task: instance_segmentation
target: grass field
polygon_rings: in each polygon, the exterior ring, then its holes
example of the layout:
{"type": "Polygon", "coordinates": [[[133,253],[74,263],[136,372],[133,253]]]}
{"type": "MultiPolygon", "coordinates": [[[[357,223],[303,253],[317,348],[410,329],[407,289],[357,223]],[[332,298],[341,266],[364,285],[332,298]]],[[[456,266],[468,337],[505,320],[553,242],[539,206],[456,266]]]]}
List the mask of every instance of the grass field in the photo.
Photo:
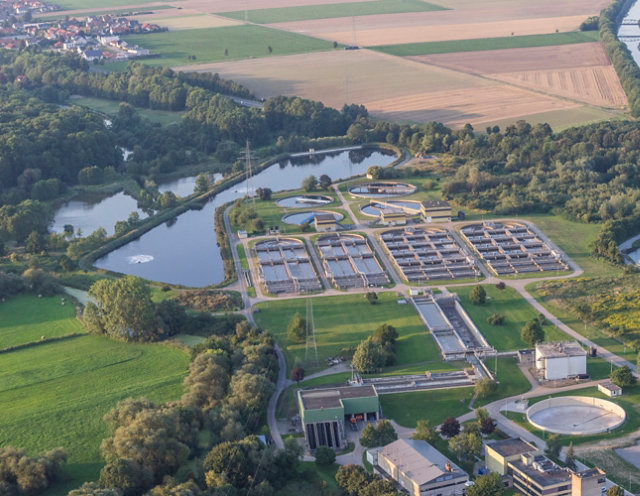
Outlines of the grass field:
{"type": "Polygon", "coordinates": [[[491,38],[434,42],[402,44],[371,47],[372,49],[396,56],[411,56],[476,51],[516,48],[538,47],[581,43],[598,41],[599,35],[597,31],[589,31],[587,32],[573,32],[518,36],[491,38]]]}
{"type": "Polygon", "coordinates": [[[43,344],[0,355],[0,402],[3,406],[0,412],[0,444],[21,447],[34,454],[60,446],[64,447],[69,459],[64,472],[74,480],[66,484],[60,484],[48,491],[47,496],[62,495],[85,480],[96,479],[103,462],[99,451],[100,441],[108,434],[102,416],[119,401],[128,397],[146,397],[157,402],[179,398],[188,363],[188,355],[179,349],[158,345],[143,345],[119,343],[102,337],[87,335],[53,343],[43,344]]]}
{"type": "MultiPolygon", "coordinates": [[[[514,358],[499,358],[497,361],[497,379],[499,383],[498,390],[494,393],[483,399],[479,399],[475,402],[474,407],[479,407],[500,399],[509,397],[524,393],[531,389],[531,385],[519,368],[514,358]]],[[[488,359],[485,363],[491,371],[495,374],[496,360],[488,359]]]]}
{"type": "Polygon", "coordinates": [[[394,420],[401,426],[414,428],[419,420],[428,420],[434,425],[439,425],[448,417],[456,417],[469,412],[468,404],[473,394],[473,387],[466,387],[443,390],[427,391],[381,395],[380,402],[385,417],[394,420]]]}
{"type": "Polygon", "coordinates": [[[357,16],[389,14],[411,12],[420,12],[442,10],[448,10],[444,7],[419,0],[377,0],[373,1],[300,6],[252,10],[246,11],[223,12],[218,15],[238,20],[247,20],[252,23],[263,24],[282,22],[357,16]]]}
{"type": "Polygon", "coordinates": [[[156,0],[134,0],[136,1],[128,0],[56,0],[56,5],[65,10],[82,9],[108,9],[114,7],[125,6],[134,4],[139,5],[151,3],[156,0]]]}
{"type": "MultiPolygon", "coordinates": [[[[98,98],[86,97],[75,97],[70,100],[70,104],[86,107],[106,115],[115,116],[119,110],[120,101],[108,100],[98,98]]],[[[177,112],[137,108],[136,106],[135,110],[142,117],[159,124],[164,125],[179,123],[182,119],[184,112],[177,112]]]]}
{"type": "Polygon", "coordinates": [[[0,303],[0,349],[33,342],[39,341],[42,336],[49,338],[57,337],[85,331],[75,316],[75,310],[73,304],[68,302],[62,307],[60,297],[38,298],[34,295],[22,295],[10,298],[0,303]]]}
{"type": "MultiPolygon", "coordinates": [[[[487,299],[485,305],[474,305],[471,301],[469,296],[474,286],[450,288],[450,291],[458,294],[462,305],[478,328],[490,344],[500,351],[511,351],[529,347],[520,337],[521,331],[525,324],[537,317],[537,312],[513,289],[508,287],[503,290],[499,290],[493,285],[483,285],[487,295],[487,299]],[[505,321],[503,325],[492,325],[487,322],[487,318],[494,313],[505,315],[505,321]]],[[[545,325],[544,329],[545,333],[545,341],[551,341],[566,340],[568,336],[553,325],[545,325]]]]}
{"type": "MultiPolygon", "coordinates": [[[[362,295],[349,295],[313,298],[313,307],[316,339],[321,369],[327,357],[337,355],[342,348],[355,346],[372,334],[380,324],[387,323],[395,326],[399,334],[396,346],[396,364],[400,365],[418,362],[434,362],[441,363],[437,346],[429,334],[411,305],[398,305],[396,293],[389,292],[380,292],[378,305],[370,305],[362,295]]],[[[289,369],[297,363],[305,363],[305,344],[291,344],[286,337],[286,327],[292,316],[297,312],[305,319],[307,298],[300,298],[262,303],[256,306],[257,312],[254,317],[259,327],[272,333],[283,349],[289,369]]]]}
{"type": "Polygon", "coordinates": [[[137,44],[161,56],[156,59],[149,59],[144,62],[153,65],[171,66],[263,57],[330,50],[333,49],[332,43],[293,33],[286,32],[255,25],[237,26],[155,33],[122,37],[129,43],[137,44]],[[273,52],[268,52],[270,46],[273,52]]]}

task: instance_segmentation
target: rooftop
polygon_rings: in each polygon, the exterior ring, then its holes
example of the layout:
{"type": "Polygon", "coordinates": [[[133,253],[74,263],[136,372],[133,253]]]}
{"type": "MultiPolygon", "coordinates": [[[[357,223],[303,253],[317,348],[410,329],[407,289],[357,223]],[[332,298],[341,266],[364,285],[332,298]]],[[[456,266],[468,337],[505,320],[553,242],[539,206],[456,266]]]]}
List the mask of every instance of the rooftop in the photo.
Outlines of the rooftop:
{"type": "Polygon", "coordinates": [[[621,391],[622,389],[621,387],[616,385],[609,381],[599,383],[599,387],[600,386],[610,391],[621,391]]]}
{"type": "Polygon", "coordinates": [[[487,446],[489,446],[500,455],[504,457],[508,457],[521,454],[538,451],[536,447],[519,438],[512,438],[492,443],[487,446]]]}
{"type": "Polygon", "coordinates": [[[430,482],[442,476],[448,475],[452,475],[456,477],[467,477],[466,473],[462,471],[459,467],[449,460],[431,445],[424,441],[408,439],[400,439],[380,449],[378,456],[383,456],[395,465],[418,485],[422,485],[430,482]],[[449,464],[449,470],[445,467],[449,464]]]}
{"type": "Polygon", "coordinates": [[[521,460],[508,463],[519,472],[525,475],[539,486],[544,487],[552,486],[565,483],[570,485],[571,473],[568,469],[561,468],[543,455],[538,455],[532,458],[531,463],[526,464],[521,460]]]}
{"type": "Polygon", "coordinates": [[[342,407],[341,400],[344,399],[365,398],[378,396],[373,385],[365,385],[363,386],[349,386],[326,389],[316,389],[300,390],[300,394],[304,408],[307,410],[316,410],[330,408],[338,408],[342,407]]]}
{"type": "Polygon", "coordinates": [[[321,213],[323,214],[318,214],[314,217],[315,222],[328,222],[335,223],[336,221],[335,216],[331,214],[321,213]]]}
{"type": "Polygon", "coordinates": [[[569,342],[557,342],[538,344],[536,346],[536,352],[545,358],[554,358],[578,356],[586,356],[586,351],[581,347],[579,343],[575,341],[569,342]]]}
{"type": "Polygon", "coordinates": [[[590,468],[583,470],[579,472],[575,472],[575,475],[580,478],[587,478],[603,476],[605,475],[605,472],[600,469],[601,468],[596,467],[594,468],[590,468]]]}

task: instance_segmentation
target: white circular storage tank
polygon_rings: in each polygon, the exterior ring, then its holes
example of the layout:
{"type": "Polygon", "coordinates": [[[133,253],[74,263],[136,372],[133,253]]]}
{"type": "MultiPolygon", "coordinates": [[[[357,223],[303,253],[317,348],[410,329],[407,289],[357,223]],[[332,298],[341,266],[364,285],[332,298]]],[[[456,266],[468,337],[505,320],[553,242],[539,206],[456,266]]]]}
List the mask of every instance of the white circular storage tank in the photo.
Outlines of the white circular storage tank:
{"type": "Polygon", "coordinates": [[[598,398],[575,396],[565,396],[546,399],[531,406],[525,414],[530,424],[541,430],[566,435],[592,435],[611,431],[623,424],[626,418],[626,412],[622,407],[610,401],[598,398]]]}

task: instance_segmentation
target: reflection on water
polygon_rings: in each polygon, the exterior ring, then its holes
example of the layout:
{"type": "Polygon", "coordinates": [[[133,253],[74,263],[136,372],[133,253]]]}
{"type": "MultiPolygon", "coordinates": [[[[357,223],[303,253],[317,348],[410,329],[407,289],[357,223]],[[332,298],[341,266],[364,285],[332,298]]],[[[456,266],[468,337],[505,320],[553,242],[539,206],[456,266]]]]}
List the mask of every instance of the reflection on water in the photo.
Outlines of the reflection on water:
{"type": "MultiPolygon", "coordinates": [[[[173,225],[161,224],[140,238],[110,253],[96,262],[96,267],[139,276],[152,280],[199,287],[222,282],[224,278],[224,269],[214,230],[214,213],[218,206],[242,197],[247,186],[243,184],[237,184],[223,191],[207,203],[203,209],[198,211],[189,211],[179,216],[173,225]],[[147,263],[128,264],[129,257],[143,255],[153,256],[153,260],[147,263]]],[[[366,150],[357,153],[347,152],[312,156],[312,164],[308,157],[288,160],[273,165],[253,177],[253,187],[269,188],[275,191],[299,188],[303,180],[311,174],[318,176],[325,174],[336,180],[364,174],[371,165],[386,166],[395,159],[395,155],[386,152],[366,150]],[[350,155],[358,159],[358,164],[350,161],[350,155]]]]}
{"type": "Polygon", "coordinates": [[[136,211],[141,219],[147,218],[147,214],[137,208],[137,200],[123,192],[107,197],[100,195],[81,195],[62,205],[55,214],[52,232],[63,233],[65,225],[72,225],[75,233],[80,228],[83,236],[87,236],[100,227],[104,227],[108,235],[112,235],[114,231],[114,226],[117,221],[127,220],[131,212],[136,211]]]}

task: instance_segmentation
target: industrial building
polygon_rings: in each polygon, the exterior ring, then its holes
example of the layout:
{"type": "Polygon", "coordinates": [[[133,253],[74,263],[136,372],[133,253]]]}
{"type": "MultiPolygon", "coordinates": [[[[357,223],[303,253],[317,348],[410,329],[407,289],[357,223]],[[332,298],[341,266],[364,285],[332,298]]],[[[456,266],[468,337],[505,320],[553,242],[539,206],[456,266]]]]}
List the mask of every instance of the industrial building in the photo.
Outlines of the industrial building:
{"type": "Polygon", "coordinates": [[[602,496],[602,488],[606,481],[606,475],[602,470],[596,468],[575,472],[567,468],[560,467],[543,455],[541,450],[526,441],[514,438],[485,444],[485,463],[488,470],[499,473],[507,486],[512,486],[518,492],[527,496],[602,496]]]}
{"type": "Polygon", "coordinates": [[[465,226],[461,230],[462,234],[480,257],[491,269],[497,276],[504,275],[529,273],[545,271],[569,271],[569,266],[563,259],[562,254],[553,250],[544,242],[538,236],[528,225],[517,222],[484,222],[465,226]]]}
{"type": "Polygon", "coordinates": [[[402,229],[394,229],[381,233],[381,238],[400,273],[410,282],[420,282],[424,281],[475,277],[479,274],[474,267],[474,262],[471,257],[466,256],[447,231],[438,227],[420,228],[407,227],[402,229]]]}
{"type": "Polygon", "coordinates": [[[462,495],[469,480],[468,474],[425,441],[409,439],[399,439],[371,453],[371,459],[375,471],[392,480],[411,496],[445,496],[462,495]]]}
{"type": "Polygon", "coordinates": [[[452,215],[452,208],[448,201],[441,200],[427,200],[421,202],[421,207],[420,212],[422,217],[425,222],[450,222],[452,215]]]}
{"type": "Polygon", "coordinates": [[[321,213],[314,216],[314,226],[317,232],[334,232],[338,230],[338,222],[333,214],[329,213],[321,213]]]}
{"type": "Polygon", "coordinates": [[[309,259],[308,253],[302,241],[292,238],[273,238],[256,243],[254,249],[257,256],[259,267],[259,279],[270,293],[286,293],[307,292],[323,289],[309,259]]]}
{"type": "Polygon", "coordinates": [[[538,343],[535,348],[535,365],[538,372],[545,380],[559,380],[577,376],[587,374],[586,358],[587,353],[577,341],[572,342],[564,342],[538,343]]]}
{"type": "Polygon", "coordinates": [[[316,244],[321,255],[324,271],[333,284],[340,289],[375,287],[382,286],[389,282],[388,277],[380,265],[364,237],[356,234],[331,234],[317,239],[316,244]]]}
{"type": "Polygon", "coordinates": [[[347,446],[345,431],[346,425],[360,421],[378,421],[380,408],[378,396],[374,386],[370,385],[364,386],[349,386],[334,388],[322,388],[301,390],[297,392],[298,405],[305,439],[308,446],[311,450],[315,450],[318,446],[325,446],[336,449],[341,449],[347,446]]]}

